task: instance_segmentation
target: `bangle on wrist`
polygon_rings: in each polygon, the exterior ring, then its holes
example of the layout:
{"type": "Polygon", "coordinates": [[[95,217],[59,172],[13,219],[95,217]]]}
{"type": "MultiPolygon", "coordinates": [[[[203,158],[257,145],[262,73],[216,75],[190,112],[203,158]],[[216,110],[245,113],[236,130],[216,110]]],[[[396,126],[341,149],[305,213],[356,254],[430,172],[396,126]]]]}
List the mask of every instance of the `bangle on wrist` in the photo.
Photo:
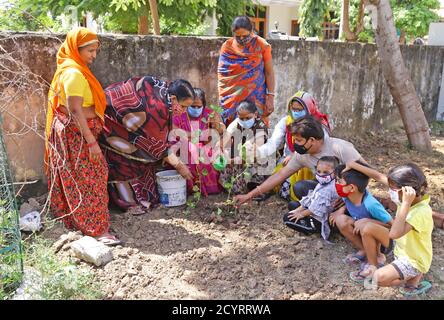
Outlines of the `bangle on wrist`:
{"type": "Polygon", "coordinates": [[[266,95],[270,95],[275,96],[275,93],[271,91],[268,91],[267,89],[266,95]]]}

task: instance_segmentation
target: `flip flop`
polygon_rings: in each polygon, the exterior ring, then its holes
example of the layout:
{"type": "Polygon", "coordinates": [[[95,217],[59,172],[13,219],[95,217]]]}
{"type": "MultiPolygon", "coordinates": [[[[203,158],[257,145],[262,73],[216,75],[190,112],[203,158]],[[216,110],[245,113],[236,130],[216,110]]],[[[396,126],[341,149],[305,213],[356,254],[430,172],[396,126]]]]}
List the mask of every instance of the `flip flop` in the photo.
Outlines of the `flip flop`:
{"type": "Polygon", "coordinates": [[[356,271],[350,272],[349,276],[352,281],[356,283],[362,284],[368,276],[361,275],[364,270],[358,270],[360,271],[356,271]]]}
{"type": "Polygon", "coordinates": [[[355,253],[347,255],[343,260],[344,263],[351,264],[365,263],[367,261],[366,256],[364,256],[360,255],[355,252],[355,253]]]}
{"type": "Polygon", "coordinates": [[[371,266],[370,265],[366,263],[362,265],[361,266],[359,271],[357,271],[351,272],[349,275],[350,279],[356,283],[363,284],[366,279],[368,278],[372,278],[372,276],[368,275],[363,275],[363,272],[368,270],[367,269],[371,266]]]}
{"type": "Polygon", "coordinates": [[[425,280],[420,282],[418,286],[408,285],[407,284],[400,288],[400,293],[407,297],[409,297],[418,296],[426,293],[432,288],[432,284],[425,280]]]}
{"type": "Polygon", "coordinates": [[[115,236],[111,235],[106,235],[108,236],[102,236],[96,239],[98,240],[98,241],[103,243],[104,244],[109,246],[118,245],[122,243],[121,240],[117,239],[115,236]]]}

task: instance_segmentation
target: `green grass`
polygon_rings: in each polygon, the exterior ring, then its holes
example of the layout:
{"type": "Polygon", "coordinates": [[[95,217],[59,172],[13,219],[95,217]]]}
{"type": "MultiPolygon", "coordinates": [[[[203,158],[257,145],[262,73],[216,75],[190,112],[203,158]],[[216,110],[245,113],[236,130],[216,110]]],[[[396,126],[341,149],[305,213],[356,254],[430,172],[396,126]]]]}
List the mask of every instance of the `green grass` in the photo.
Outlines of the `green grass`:
{"type": "Polygon", "coordinates": [[[101,287],[95,279],[93,273],[89,270],[77,267],[73,262],[68,259],[60,259],[52,250],[50,241],[36,236],[31,242],[25,244],[25,267],[31,267],[37,271],[42,275],[42,282],[40,294],[41,298],[47,300],[81,300],[102,299],[101,287]]]}

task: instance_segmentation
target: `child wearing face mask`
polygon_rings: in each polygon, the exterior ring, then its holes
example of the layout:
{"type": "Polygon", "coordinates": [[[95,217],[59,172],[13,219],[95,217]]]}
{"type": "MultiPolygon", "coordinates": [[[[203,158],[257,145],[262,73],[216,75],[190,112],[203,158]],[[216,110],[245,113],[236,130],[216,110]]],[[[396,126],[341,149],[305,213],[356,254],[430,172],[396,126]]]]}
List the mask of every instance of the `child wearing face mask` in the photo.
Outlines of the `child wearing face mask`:
{"type": "Polygon", "coordinates": [[[219,114],[206,106],[206,101],[205,92],[199,88],[194,88],[195,98],[192,105],[188,107],[186,111],[179,115],[173,116],[173,128],[182,130],[186,132],[189,138],[184,141],[179,143],[188,143],[188,157],[186,163],[194,179],[187,180],[187,189],[190,194],[194,192],[197,186],[200,192],[203,196],[220,193],[222,189],[218,182],[219,178],[219,172],[214,169],[211,163],[212,156],[216,149],[209,143],[211,138],[209,130],[214,129],[219,135],[223,134],[225,127],[219,114]]]}
{"type": "MultiPolygon", "coordinates": [[[[223,140],[223,150],[229,164],[221,174],[219,180],[221,185],[233,194],[242,194],[250,191],[263,182],[268,176],[262,175],[259,169],[261,165],[257,163],[255,158],[252,159],[250,153],[254,154],[256,150],[250,150],[246,152],[247,146],[253,146],[259,139],[266,143],[268,136],[268,128],[260,117],[255,103],[250,101],[243,101],[236,107],[237,117],[228,127],[223,140]]],[[[255,200],[264,200],[270,196],[268,194],[255,200]]]]}
{"type": "MultiPolygon", "coordinates": [[[[388,230],[389,226],[393,224],[393,219],[383,206],[367,189],[369,178],[366,174],[354,169],[345,170],[346,165],[339,165],[336,169],[336,190],[339,196],[343,198],[345,206],[343,213],[347,210],[348,214],[337,214],[330,216],[330,221],[333,226],[336,225],[342,235],[350,241],[354,247],[359,251],[349,255],[343,260],[347,263],[361,262],[360,270],[350,274],[351,279],[356,282],[363,282],[365,278],[372,274],[377,267],[381,267],[385,262],[385,254],[389,253],[392,249],[392,245],[382,246],[380,241],[368,237],[366,226],[369,224],[376,224],[388,230]]],[[[368,167],[364,163],[358,162],[363,167],[368,167]]]]}
{"type": "Polygon", "coordinates": [[[391,240],[395,240],[394,256],[395,260],[390,264],[375,271],[372,278],[372,283],[381,286],[403,286],[400,290],[405,296],[414,296],[422,294],[430,290],[431,284],[427,281],[422,281],[423,275],[429,271],[433,257],[432,240],[433,223],[432,210],[430,206],[430,196],[426,194],[427,184],[425,175],[417,165],[411,163],[404,165],[400,165],[390,169],[387,176],[355,162],[350,162],[347,167],[361,171],[377,181],[388,186],[391,200],[397,205],[397,211],[390,231],[377,225],[370,225],[367,231],[370,237],[377,239],[384,245],[388,245],[391,240]]]}
{"type": "Polygon", "coordinates": [[[334,209],[334,204],[338,197],[335,186],[335,169],[339,163],[338,158],[333,156],[324,156],[319,159],[316,166],[316,179],[318,183],[314,190],[310,191],[308,195],[302,198],[299,202],[295,202],[297,208],[284,215],[283,219],[285,224],[289,227],[305,234],[320,233],[324,240],[328,240],[330,233],[330,229],[328,221],[328,216],[334,209]]]}

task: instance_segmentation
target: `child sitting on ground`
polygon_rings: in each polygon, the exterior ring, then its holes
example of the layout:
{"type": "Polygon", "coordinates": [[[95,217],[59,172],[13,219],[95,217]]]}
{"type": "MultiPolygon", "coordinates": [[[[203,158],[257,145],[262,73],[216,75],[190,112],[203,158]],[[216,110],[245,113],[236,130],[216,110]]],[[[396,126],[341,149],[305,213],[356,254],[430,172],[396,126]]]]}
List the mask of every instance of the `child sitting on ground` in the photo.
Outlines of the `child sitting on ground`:
{"type": "Polygon", "coordinates": [[[364,173],[376,180],[388,186],[391,200],[397,204],[397,212],[390,231],[377,225],[372,225],[367,232],[374,238],[378,239],[383,245],[387,245],[391,239],[395,239],[395,247],[394,251],[395,259],[391,264],[376,270],[373,276],[373,283],[382,286],[396,286],[404,284],[400,292],[408,297],[425,293],[432,287],[428,281],[421,281],[423,275],[429,271],[431,265],[433,253],[432,246],[432,239],[433,223],[432,210],[429,204],[430,196],[426,194],[427,184],[426,177],[420,168],[412,163],[395,167],[389,170],[388,177],[374,170],[353,162],[346,166],[364,173]]]}
{"type": "MultiPolygon", "coordinates": [[[[369,270],[370,265],[365,263],[369,255],[376,255],[377,259],[376,266],[382,266],[385,262],[385,257],[384,253],[388,253],[391,248],[382,248],[379,242],[374,243],[374,247],[368,248],[364,247],[363,229],[367,223],[374,223],[382,226],[387,229],[393,222],[392,218],[382,205],[373,196],[367,189],[369,181],[369,177],[361,172],[353,169],[344,172],[346,165],[339,165],[336,169],[336,190],[339,196],[343,198],[345,205],[334,214],[330,215],[330,222],[333,226],[336,225],[342,235],[348,239],[359,251],[353,254],[348,255],[344,261],[348,263],[361,262],[361,270],[355,274],[351,274],[352,280],[359,282],[363,282],[368,275],[375,270],[369,270]],[[345,214],[345,208],[349,214],[345,214]]],[[[361,166],[365,166],[361,162],[361,166]]]]}
{"type": "Polygon", "coordinates": [[[334,204],[338,197],[335,187],[335,169],[339,163],[338,157],[330,156],[324,156],[319,159],[316,166],[316,179],[318,183],[314,190],[310,191],[308,195],[304,197],[298,202],[293,202],[297,208],[284,215],[283,219],[285,224],[289,227],[305,234],[320,233],[325,240],[328,240],[330,233],[330,227],[328,221],[329,214],[333,212],[334,204]]]}

